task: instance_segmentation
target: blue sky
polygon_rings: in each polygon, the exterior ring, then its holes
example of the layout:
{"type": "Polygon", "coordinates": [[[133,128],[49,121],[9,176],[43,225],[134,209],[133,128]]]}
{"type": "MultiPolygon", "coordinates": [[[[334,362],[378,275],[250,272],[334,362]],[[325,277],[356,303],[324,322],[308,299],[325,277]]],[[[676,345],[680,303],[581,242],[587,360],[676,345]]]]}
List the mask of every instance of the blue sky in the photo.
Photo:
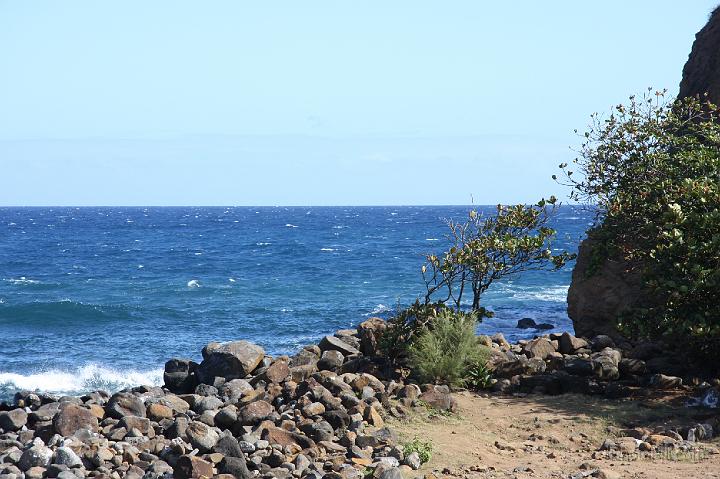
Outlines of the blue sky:
{"type": "Polygon", "coordinates": [[[550,178],[559,163],[572,158],[577,141],[572,129],[583,129],[593,111],[602,111],[651,85],[675,92],[694,37],[718,1],[484,2],[472,1],[279,1],[257,2],[223,1],[0,1],[0,205],[209,205],[456,204],[536,201],[540,196],[565,194],[550,178]]]}

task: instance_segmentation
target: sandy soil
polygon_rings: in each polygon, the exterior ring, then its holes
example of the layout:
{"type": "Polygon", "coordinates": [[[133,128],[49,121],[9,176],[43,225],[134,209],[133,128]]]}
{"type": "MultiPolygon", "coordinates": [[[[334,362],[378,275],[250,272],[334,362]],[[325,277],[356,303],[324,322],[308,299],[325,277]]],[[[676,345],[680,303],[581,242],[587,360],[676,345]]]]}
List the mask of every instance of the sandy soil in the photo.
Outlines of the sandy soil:
{"type": "Polygon", "coordinates": [[[666,397],[651,399],[621,401],[577,395],[509,397],[482,396],[467,392],[457,393],[460,409],[458,415],[439,415],[432,412],[416,412],[407,420],[392,420],[391,424],[406,442],[416,437],[433,442],[432,460],[421,468],[419,475],[433,473],[438,477],[495,478],[567,478],[575,474],[600,469],[607,473],[589,477],[609,477],[655,479],[696,478],[720,478],[720,456],[717,452],[720,442],[716,439],[704,444],[705,451],[671,457],[656,453],[628,455],[615,459],[601,458],[605,454],[596,452],[605,438],[612,437],[612,427],[649,427],[680,422],[686,424],[708,418],[708,412],[682,407],[679,398],[666,397]]]}

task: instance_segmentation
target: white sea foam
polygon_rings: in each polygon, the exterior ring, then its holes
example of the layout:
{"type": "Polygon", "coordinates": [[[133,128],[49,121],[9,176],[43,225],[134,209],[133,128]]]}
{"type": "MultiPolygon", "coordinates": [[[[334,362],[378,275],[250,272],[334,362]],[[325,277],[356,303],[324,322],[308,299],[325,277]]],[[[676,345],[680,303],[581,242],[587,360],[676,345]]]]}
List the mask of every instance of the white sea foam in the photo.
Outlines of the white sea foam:
{"type": "Polygon", "coordinates": [[[61,370],[55,369],[40,371],[26,375],[7,372],[0,372],[0,389],[19,389],[46,392],[56,394],[79,394],[99,389],[103,389],[113,392],[128,387],[142,385],[161,385],[163,380],[163,369],[156,369],[144,371],[136,370],[118,370],[94,364],[88,364],[73,370],[61,370]]]}
{"type": "Polygon", "coordinates": [[[41,281],[29,279],[24,276],[19,277],[21,278],[16,278],[4,279],[4,281],[17,285],[35,284],[39,284],[40,282],[41,281]]]}
{"type": "Polygon", "coordinates": [[[335,251],[335,249],[331,248],[322,248],[319,250],[329,252],[335,251]]]}
{"type": "Polygon", "coordinates": [[[298,228],[298,226],[296,225],[291,224],[287,223],[289,224],[285,224],[285,227],[294,228],[298,228]]]}
{"type": "Polygon", "coordinates": [[[270,245],[273,243],[269,242],[258,242],[257,241],[256,246],[265,246],[270,245]]]}
{"type": "Polygon", "coordinates": [[[189,288],[197,288],[201,287],[199,280],[195,279],[188,281],[187,286],[189,288]]]}
{"type": "Polygon", "coordinates": [[[523,300],[557,302],[566,302],[569,285],[527,289],[513,293],[513,298],[523,300]]]}
{"type": "Polygon", "coordinates": [[[228,281],[233,283],[237,281],[235,279],[231,277],[232,278],[228,278],[228,281]]]}
{"type": "Polygon", "coordinates": [[[439,241],[439,239],[437,238],[427,238],[424,240],[429,241],[439,241]]]}
{"type": "Polygon", "coordinates": [[[368,313],[365,314],[365,316],[368,316],[380,314],[386,312],[391,311],[391,308],[383,304],[377,304],[374,309],[368,313]]]}

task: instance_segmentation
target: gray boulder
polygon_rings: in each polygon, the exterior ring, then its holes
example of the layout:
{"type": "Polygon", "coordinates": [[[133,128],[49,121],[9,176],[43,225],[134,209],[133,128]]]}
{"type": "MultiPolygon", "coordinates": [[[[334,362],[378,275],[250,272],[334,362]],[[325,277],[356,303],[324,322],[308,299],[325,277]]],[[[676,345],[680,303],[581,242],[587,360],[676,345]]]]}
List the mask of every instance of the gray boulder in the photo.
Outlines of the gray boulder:
{"type": "Polygon", "coordinates": [[[236,341],[227,343],[209,343],[203,351],[204,358],[197,370],[198,378],[201,383],[213,384],[215,376],[226,380],[241,379],[250,374],[260,363],[264,357],[265,352],[261,347],[247,341],[236,341]]]}

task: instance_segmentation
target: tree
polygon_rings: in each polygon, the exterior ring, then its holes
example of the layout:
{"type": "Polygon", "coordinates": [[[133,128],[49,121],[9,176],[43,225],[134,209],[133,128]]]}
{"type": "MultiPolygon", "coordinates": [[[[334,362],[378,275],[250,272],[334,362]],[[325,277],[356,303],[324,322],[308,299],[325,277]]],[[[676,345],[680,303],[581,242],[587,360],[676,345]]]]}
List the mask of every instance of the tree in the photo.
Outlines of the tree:
{"type": "Polygon", "coordinates": [[[526,271],[544,269],[558,269],[576,256],[567,253],[553,254],[551,247],[556,231],[548,226],[557,209],[557,201],[555,196],[534,205],[496,206],[496,215],[484,216],[474,210],[470,211],[466,222],[461,223],[449,221],[451,247],[439,256],[432,253],[426,257],[428,263],[421,268],[426,287],[425,305],[434,301],[441,304],[450,303],[459,311],[468,292],[472,296],[471,310],[485,313],[480,304],[481,295],[498,279],[526,271]]]}
{"type": "Polygon", "coordinates": [[[664,91],[654,92],[650,89],[643,96],[630,98],[629,104],[616,106],[607,118],[594,115],[573,168],[580,174],[574,175],[567,164],[559,165],[565,173],[563,183],[573,187],[572,198],[594,204],[598,209],[597,225],[589,233],[598,245],[593,255],[598,263],[609,257],[620,258],[640,266],[645,290],[642,303],[622,314],[617,320],[621,331],[634,338],[671,338],[706,356],[720,352],[720,312],[716,299],[720,293],[720,130],[717,107],[697,98],[666,100],[664,91]]]}

